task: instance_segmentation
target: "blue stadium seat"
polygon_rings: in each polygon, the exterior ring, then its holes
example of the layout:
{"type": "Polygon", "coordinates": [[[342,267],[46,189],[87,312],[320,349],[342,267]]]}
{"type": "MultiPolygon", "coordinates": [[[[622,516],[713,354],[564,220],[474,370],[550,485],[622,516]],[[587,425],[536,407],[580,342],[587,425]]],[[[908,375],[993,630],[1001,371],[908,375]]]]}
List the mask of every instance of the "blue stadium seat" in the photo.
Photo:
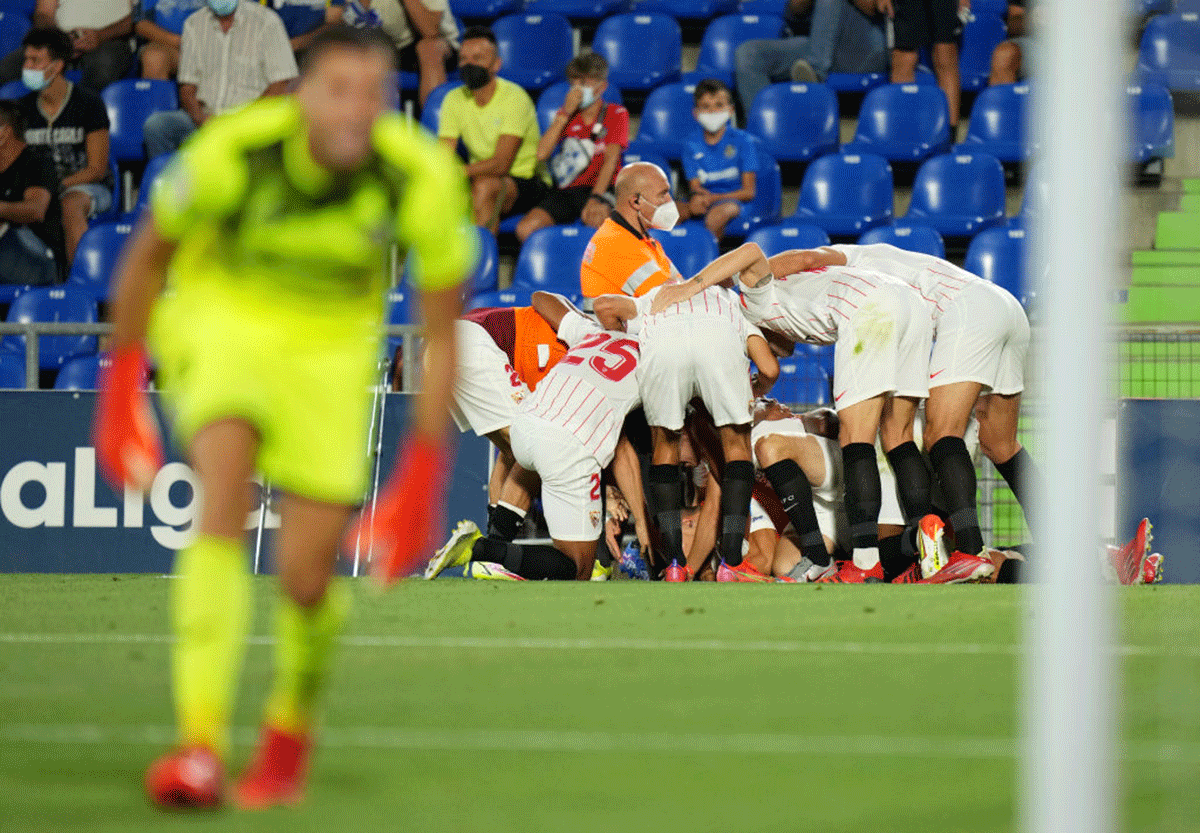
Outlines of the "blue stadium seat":
{"type": "Polygon", "coordinates": [[[525,8],[526,12],[557,13],[573,20],[598,20],[629,9],[629,0],[526,0],[525,8]]]}
{"type": "Polygon", "coordinates": [[[804,352],[819,364],[832,379],[834,372],[835,345],[821,345],[796,343],[796,353],[804,352]]]}
{"type": "Polygon", "coordinates": [[[753,14],[773,14],[782,17],[788,5],[789,0],[740,0],[739,9],[740,13],[753,14]]]}
{"type": "Polygon", "coordinates": [[[502,63],[499,74],[529,90],[540,90],[565,78],[565,68],[574,55],[574,38],[570,24],[564,16],[551,13],[527,13],[507,15],[496,20],[491,27],[496,37],[498,50],[502,63]]]}
{"type": "Polygon", "coordinates": [[[737,0],[633,0],[633,11],[637,13],[659,13],[669,15],[677,19],[695,19],[704,20],[720,15],[725,15],[736,11],[738,5],[737,0]]]}
{"type": "Polygon", "coordinates": [[[959,55],[960,82],[962,90],[977,91],[987,88],[991,67],[991,56],[996,46],[1008,38],[1004,15],[972,8],[972,15],[963,27],[959,55]]]}
{"type": "Polygon", "coordinates": [[[610,66],[609,81],[625,91],[645,91],[679,79],[681,64],[682,38],[680,26],[674,18],[661,14],[626,13],[614,15],[603,20],[597,28],[593,41],[593,49],[607,60],[610,66]]]}
{"type": "Polygon", "coordinates": [[[871,90],[864,96],[853,140],[841,150],[848,154],[872,153],[893,161],[920,161],[951,149],[948,106],[945,95],[938,87],[920,84],[887,84],[871,90]]]}
{"type": "Polygon", "coordinates": [[[437,134],[441,107],[446,95],[451,91],[462,86],[462,81],[449,81],[434,88],[430,93],[422,110],[420,121],[423,126],[435,135],[437,134]]]}
{"type": "Polygon", "coordinates": [[[1138,63],[1138,71],[1141,81],[1158,84],[1173,91],[1191,91],[1200,90],[1200,14],[1192,13],[1163,15],[1152,18],[1145,27],[1140,44],[1138,63]]]}
{"type": "Polygon", "coordinates": [[[23,356],[12,352],[0,351],[0,389],[23,389],[26,385],[25,360],[23,356]]]}
{"type": "Polygon", "coordinates": [[[1002,17],[1007,14],[1009,0],[972,0],[970,8],[973,14],[977,14],[984,13],[997,15],[1002,17]]]}
{"type": "Polygon", "coordinates": [[[1003,167],[995,157],[984,154],[945,154],[926,161],[918,171],[913,187],[910,207],[906,218],[931,226],[944,236],[972,236],[985,229],[1004,222],[1006,199],[1003,167]]]}
{"type": "Polygon", "coordinates": [[[1143,164],[1155,159],[1163,159],[1175,156],[1175,124],[1173,102],[1170,92],[1162,86],[1149,82],[1139,85],[1130,85],[1127,89],[1132,111],[1131,118],[1133,133],[1131,156],[1136,163],[1143,164]]]}
{"type": "Polygon", "coordinates": [[[121,219],[126,222],[133,222],[148,205],[154,182],[173,158],[173,154],[162,154],[149,161],[143,171],[141,181],[138,187],[138,194],[132,210],[121,219]]]}
{"type": "Polygon", "coordinates": [[[811,249],[829,245],[831,241],[828,234],[819,226],[807,224],[785,224],[759,227],[747,237],[747,242],[755,242],[768,257],[793,249],[811,249]]]}
{"type": "Polygon", "coordinates": [[[859,238],[858,243],[862,245],[885,243],[910,251],[922,253],[944,258],[946,253],[943,238],[934,228],[922,225],[890,225],[877,227],[866,232],[859,238]]]}
{"type": "Polygon", "coordinates": [[[493,19],[503,15],[521,11],[524,5],[523,0],[454,0],[449,4],[452,12],[457,16],[475,19],[493,19]]]}
{"type": "MultiPolygon", "coordinates": [[[[1200,0],[1176,0],[1173,11],[1178,14],[1196,13],[1200,14],[1200,0]]],[[[1164,13],[1170,11],[1169,3],[1161,1],[1156,4],[1156,10],[1164,13]]]]}
{"type": "Polygon", "coordinates": [[[132,230],[132,224],[116,222],[100,222],[92,225],[84,234],[80,240],[68,279],[68,284],[86,290],[95,300],[102,301],[109,298],[112,274],[122,250],[132,230]]]}
{"type": "Polygon", "coordinates": [[[16,100],[28,94],[29,90],[20,79],[17,79],[0,86],[0,100],[16,100]]]}
{"type": "Polygon", "coordinates": [[[803,350],[797,350],[795,356],[779,360],[780,374],[769,395],[786,405],[829,405],[832,400],[830,376],[815,357],[803,350]]]}
{"type": "Polygon", "coordinates": [[[496,239],[487,228],[477,227],[479,237],[480,249],[479,258],[470,283],[470,293],[475,294],[496,290],[498,283],[498,248],[496,239]]]}
{"type": "Polygon", "coordinates": [[[891,167],[885,159],[873,154],[856,154],[838,153],[819,158],[809,165],[802,182],[795,219],[817,225],[832,235],[859,235],[871,228],[889,223],[893,216],[894,186],[891,167]]]}
{"type": "MultiPolygon", "coordinates": [[[[95,323],[98,315],[96,302],[90,294],[81,288],[69,286],[32,288],[15,299],[9,309],[7,321],[11,323],[46,322],[62,322],[95,323]]],[[[40,336],[38,340],[40,369],[57,369],[72,357],[96,353],[97,338],[93,335],[62,335],[58,336],[40,336]]],[[[2,342],[3,349],[23,354],[25,349],[25,337],[21,335],[5,335],[2,342]]]]}
{"type": "Polygon", "coordinates": [[[882,73],[829,73],[825,80],[826,86],[839,93],[865,93],[888,82],[888,76],[882,73]]]}
{"type": "Polygon", "coordinates": [[[839,143],[839,112],[836,94],[828,87],[821,84],[782,83],[766,86],[756,95],[746,121],[747,130],[762,139],[766,150],[778,161],[807,161],[837,150],[839,143]]]}
{"type": "Polygon", "coordinates": [[[519,254],[513,277],[513,288],[540,289],[559,292],[578,292],[580,287],[580,268],[584,252],[594,232],[590,227],[577,225],[564,226],[551,226],[537,231],[526,240],[519,254]]]}
{"type": "Polygon", "coordinates": [[[0,9],[7,11],[12,11],[31,19],[36,7],[37,0],[0,0],[0,9]]]}
{"type": "Polygon", "coordinates": [[[739,45],[749,40],[778,38],[783,30],[783,18],[776,14],[747,14],[727,14],[712,20],[706,28],[701,42],[696,70],[685,74],[685,81],[693,84],[704,78],[717,78],[733,88],[736,65],[735,53],[739,45]]]}
{"type": "Polygon", "coordinates": [[[6,55],[20,48],[22,40],[31,27],[31,15],[16,9],[0,6],[0,55],[6,55]]]}
{"type": "Polygon", "coordinates": [[[536,287],[537,288],[513,286],[507,289],[477,295],[467,306],[467,310],[471,310],[486,307],[517,307],[530,305],[532,294],[536,291],[543,290],[564,295],[577,306],[583,301],[577,284],[575,290],[558,286],[536,287]]]}
{"type": "MultiPolygon", "coordinates": [[[[555,114],[562,106],[571,85],[568,81],[561,81],[553,84],[546,88],[537,99],[536,106],[540,130],[544,133],[548,128],[555,114]]],[[[623,97],[619,88],[610,83],[602,95],[602,99],[610,104],[623,105],[623,97]]]]}
{"type": "Polygon", "coordinates": [[[54,390],[95,390],[101,368],[107,368],[111,366],[111,360],[107,354],[100,354],[77,357],[66,362],[55,377],[54,390]]]}
{"type": "Polygon", "coordinates": [[[955,146],[954,153],[988,153],[1003,162],[1021,162],[1030,156],[1031,148],[1028,139],[1027,125],[1030,113],[1029,84],[1022,83],[991,86],[980,91],[973,105],[964,142],[955,146]]]}
{"type": "Polygon", "coordinates": [[[673,175],[669,159],[659,151],[657,147],[648,143],[635,141],[631,143],[623,155],[623,164],[627,165],[643,161],[652,163],[658,166],[669,179],[673,175]]]}
{"type": "Polygon", "coordinates": [[[143,127],[146,119],[155,112],[177,110],[179,106],[175,82],[137,79],[122,79],[107,86],[101,94],[107,107],[110,124],[110,155],[118,162],[145,160],[145,150],[143,144],[143,127]]]}
{"type": "Polygon", "coordinates": [[[726,227],[726,237],[738,238],[743,237],[760,227],[777,222],[781,216],[782,190],[782,176],[779,164],[764,148],[761,140],[751,134],[757,151],[758,165],[756,172],[756,191],[754,199],[742,205],[740,212],[726,227]]]}
{"type": "Polygon", "coordinates": [[[677,83],[669,83],[655,88],[646,98],[641,115],[637,143],[649,145],[673,161],[679,160],[687,138],[699,126],[693,115],[694,103],[694,86],[677,83]]]}
{"type": "Polygon", "coordinates": [[[971,241],[964,265],[965,269],[1007,290],[1024,305],[1028,303],[1030,296],[1026,279],[1027,257],[1026,232],[1021,229],[993,228],[980,233],[971,241]]]}
{"type": "Polygon", "coordinates": [[[701,221],[687,221],[678,225],[670,231],[652,230],[650,234],[660,241],[667,256],[684,277],[690,277],[694,275],[719,256],[717,241],[701,221]]]}

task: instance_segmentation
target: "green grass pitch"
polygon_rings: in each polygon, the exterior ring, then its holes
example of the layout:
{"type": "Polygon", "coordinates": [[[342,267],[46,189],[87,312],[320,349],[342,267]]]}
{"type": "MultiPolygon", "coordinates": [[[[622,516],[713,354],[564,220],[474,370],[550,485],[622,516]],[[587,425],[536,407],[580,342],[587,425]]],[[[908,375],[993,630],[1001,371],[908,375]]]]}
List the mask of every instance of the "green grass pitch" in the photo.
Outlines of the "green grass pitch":
{"type": "MultiPolygon", "coordinates": [[[[190,819],[149,808],[140,789],[144,767],[170,740],[166,623],[168,578],[99,576],[6,576],[0,579],[0,827],[7,831],[554,831],[888,831],[1008,831],[1016,828],[1018,649],[1025,607],[1019,587],[953,587],[608,584],[461,582],[404,583],[380,598],[361,591],[325,697],[325,725],[304,807],[250,816],[227,810],[190,819]]],[[[1200,598],[1193,587],[1121,588],[1118,632],[1124,689],[1119,802],[1126,831],[1193,831],[1200,812],[1194,777],[1200,766],[1200,598]]],[[[269,674],[270,581],[259,579],[257,616],[236,713],[235,771],[248,756],[269,674]]]]}

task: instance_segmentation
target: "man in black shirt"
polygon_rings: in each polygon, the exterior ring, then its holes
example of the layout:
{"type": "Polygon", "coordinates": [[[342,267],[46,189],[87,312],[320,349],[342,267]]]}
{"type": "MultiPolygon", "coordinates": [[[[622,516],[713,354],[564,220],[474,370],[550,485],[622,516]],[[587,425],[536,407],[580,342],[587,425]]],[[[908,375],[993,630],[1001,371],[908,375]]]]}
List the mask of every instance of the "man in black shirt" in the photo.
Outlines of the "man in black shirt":
{"type": "Polygon", "coordinates": [[[17,102],[0,101],[0,227],[0,282],[12,284],[48,284],[63,280],[65,276],[59,184],[50,160],[42,153],[27,146],[24,141],[25,124],[17,102]]]}
{"type": "Polygon", "coordinates": [[[89,219],[110,209],[113,198],[113,182],[109,165],[109,123],[106,106],[98,95],[66,80],[63,71],[73,48],[69,34],[55,27],[40,27],[31,30],[24,39],[26,82],[34,91],[19,100],[27,126],[25,140],[30,146],[47,150],[60,181],[62,212],[68,268],[80,239],[88,227],[89,219]]]}

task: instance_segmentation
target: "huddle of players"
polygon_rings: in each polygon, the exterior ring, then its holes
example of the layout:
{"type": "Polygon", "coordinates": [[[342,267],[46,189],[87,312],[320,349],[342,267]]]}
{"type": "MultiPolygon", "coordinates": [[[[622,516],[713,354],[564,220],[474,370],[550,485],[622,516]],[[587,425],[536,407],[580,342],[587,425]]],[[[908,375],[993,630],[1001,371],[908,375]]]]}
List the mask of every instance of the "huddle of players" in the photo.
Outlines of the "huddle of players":
{"type": "Polygon", "coordinates": [[[465,522],[429,565],[430,576],[453,564],[478,577],[590,578],[602,527],[601,470],[611,465],[645,548],[652,546],[638,460],[621,431],[626,418],[640,403],[650,430],[651,456],[645,490],[668,580],[687,580],[703,561],[683,552],[680,438],[691,399],[699,397],[719,439],[721,463],[717,580],[761,581],[774,569],[788,580],[837,582],[902,581],[961,582],[990,578],[997,569],[984,550],[975,504],[975,468],[963,435],[976,414],[981,447],[1022,500],[1022,480],[1032,474],[1028,456],[1015,439],[1029,329],[1022,307],[1007,292],[943,260],[882,244],[790,251],[768,258],[751,242],[717,259],[689,280],[657,286],[638,297],[603,295],[593,301],[599,324],[559,297],[538,292],[530,309],[476,311],[458,323],[463,367],[455,393],[455,420],[496,442],[501,458],[489,487],[488,535],[465,522]],[[777,356],[789,354],[797,342],[835,345],[834,397],[838,444],[810,435],[800,418],[767,409],[755,423],[752,400],[768,391],[778,374],[777,356]],[[791,564],[784,571],[776,559],[764,569],[742,559],[757,463],[790,526],[791,564]],[[513,543],[539,479],[551,545],[513,543]],[[875,446],[877,437],[895,476],[888,529],[893,533],[880,540],[879,523],[885,500],[875,446]],[[935,481],[955,540],[952,554],[931,498],[935,481]],[[930,465],[914,440],[914,417],[925,399],[924,439],[930,465]],[[842,538],[851,558],[836,567],[829,544],[842,538]],[[844,504],[844,533],[839,536],[833,520],[838,499],[844,504]],[[740,281],[741,298],[729,284],[740,281]]]}

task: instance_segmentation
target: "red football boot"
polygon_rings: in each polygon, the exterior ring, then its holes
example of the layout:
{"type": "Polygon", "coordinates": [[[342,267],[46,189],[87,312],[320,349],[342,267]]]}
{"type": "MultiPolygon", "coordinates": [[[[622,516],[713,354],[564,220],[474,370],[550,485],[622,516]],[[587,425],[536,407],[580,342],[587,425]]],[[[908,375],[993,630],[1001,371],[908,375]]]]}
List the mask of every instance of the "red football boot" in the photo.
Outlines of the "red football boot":
{"type": "Polygon", "coordinates": [[[224,780],[222,764],[213,751],[205,746],[191,746],[167,753],[152,763],[145,775],[145,788],[150,800],[161,807],[169,809],[213,809],[221,804],[224,780]]]}
{"type": "Polygon", "coordinates": [[[258,749],[253,760],[238,782],[233,796],[236,804],[241,809],[256,810],[281,805],[296,805],[303,799],[308,757],[311,747],[311,738],[306,734],[292,735],[264,724],[258,749]]]}

